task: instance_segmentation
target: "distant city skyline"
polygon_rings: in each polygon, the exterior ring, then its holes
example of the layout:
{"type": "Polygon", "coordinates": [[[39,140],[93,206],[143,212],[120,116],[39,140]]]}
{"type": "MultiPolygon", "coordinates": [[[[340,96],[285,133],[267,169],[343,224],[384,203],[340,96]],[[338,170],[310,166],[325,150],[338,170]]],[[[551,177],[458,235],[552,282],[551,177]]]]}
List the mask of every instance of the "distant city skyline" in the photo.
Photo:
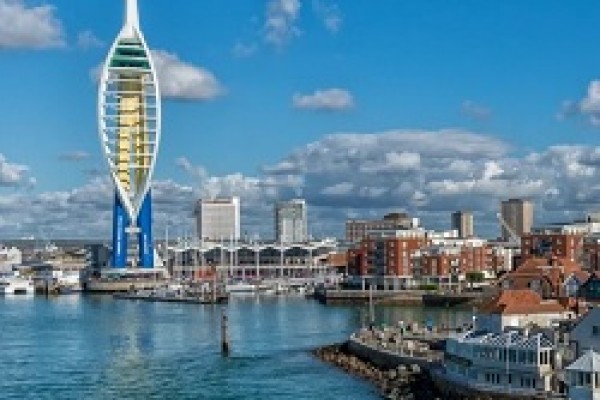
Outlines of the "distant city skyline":
{"type": "MultiPolygon", "coordinates": [[[[278,201],[304,197],[309,207],[310,236],[343,236],[346,218],[380,218],[388,212],[405,211],[431,229],[448,229],[448,216],[457,209],[473,210],[476,234],[492,238],[501,234],[496,216],[500,201],[512,197],[530,198],[535,205],[534,225],[575,219],[600,209],[600,131],[600,56],[595,47],[600,3],[551,0],[524,2],[509,0],[496,3],[380,0],[375,7],[348,0],[267,0],[263,2],[236,1],[228,7],[218,0],[190,1],[139,0],[143,31],[153,47],[165,102],[163,115],[164,135],[153,188],[156,237],[169,225],[173,235],[194,232],[193,206],[199,197],[240,196],[242,232],[273,238],[273,205],[278,201]]],[[[0,151],[0,239],[36,236],[55,238],[110,238],[112,189],[98,142],[95,111],[98,69],[122,22],[123,0],[0,0],[0,80],[4,95],[0,97],[0,136],[5,144],[0,151]]]]}

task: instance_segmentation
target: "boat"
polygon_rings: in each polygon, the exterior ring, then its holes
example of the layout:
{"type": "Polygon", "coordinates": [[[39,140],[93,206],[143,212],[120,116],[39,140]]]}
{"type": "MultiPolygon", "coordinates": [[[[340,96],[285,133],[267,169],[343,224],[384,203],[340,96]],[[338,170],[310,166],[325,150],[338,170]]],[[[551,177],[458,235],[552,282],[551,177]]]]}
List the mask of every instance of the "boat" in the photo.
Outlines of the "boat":
{"type": "Polygon", "coordinates": [[[35,287],[33,281],[29,279],[25,279],[17,277],[5,277],[0,279],[0,295],[34,295],[35,291],[35,287]]]}
{"type": "Polygon", "coordinates": [[[239,281],[240,282],[230,283],[232,284],[227,284],[225,288],[227,293],[233,294],[240,293],[240,294],[247,293],[253,293],[257,291],[257,287],[256,285],[239,281]]]}

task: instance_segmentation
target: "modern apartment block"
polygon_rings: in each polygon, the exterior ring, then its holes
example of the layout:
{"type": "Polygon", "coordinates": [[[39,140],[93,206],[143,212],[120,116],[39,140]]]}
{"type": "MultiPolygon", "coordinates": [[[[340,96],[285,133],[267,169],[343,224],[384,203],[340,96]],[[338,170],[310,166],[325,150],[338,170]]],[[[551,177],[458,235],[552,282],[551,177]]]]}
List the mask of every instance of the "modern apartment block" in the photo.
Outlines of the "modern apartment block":
{"type": "Polygon", "coordinates": [[[474,224],[473,213],[469,211],[458,211],[451,214],[451,228],[457,230],[459,237],[463,238],[474,237],[474,224]]]}
{"type": "Polygon", "coordinates": [[[533,232],[523,235],[521,239],[521,256],[523,261],[533,257],[551,257],[565,259],[572,262],[578,262],[581,258],[584,248],[584,244],[583,235],[578,233],[573,233],[559,232],[551,230],[547,231],[543,230],[537,230],[533,232]]]}
{"type": "Polygon", "coordinates": [[[200,240],[213,242],[234,240],[237,241],[240,239],[240,199],[236,197],[212,199],[199,199],[196,205],[195,212],[197,227],[197,233],[200,240]]]}
{"type": "Polygon", "coordinates": [[[360,275],[374,275],[383,276],[412,277],[413,273],[413,262],[412,260],[414,253],[427,244],[427,238],[426,231],[420,228],[415,229],[387,231],[380,231],[375,234],[369,234],[362,240],[359,247],[349,251],[349,257],[353,259],[354,264],[357,268],[360,275]]]}
{"type": "Polygon", "coordinates": [[[391,213],[386,215],[380,220],[363,220],[351,219],[346,221],[346,241],[352,243],[357,243],[367,236],[370,231],[385,231],[415,228],[419,226],[419,222],[418,218],[411,218],[405,213],[391,213]]]}
{"type": "Polygon", "coordinates": [[[305,199],[293,199],[293,200],[278,202],[275,206],[275,223],[276,241],[279,243],[302,243],[308,241],[307,205],[305,199]]]}
{"type": "MultiPolygon", "coordinates": [[[[519,236],[530,233],[533,223],[533,217],[534,207],[532,202],[522,199],[511,199],[501,202],[501,216],[503,220],[513,232],[515,234],[519,236]]],[[[507,241],[511,239],[511,234],[506,227],[502,226],[502,238],[507,241]]]]}

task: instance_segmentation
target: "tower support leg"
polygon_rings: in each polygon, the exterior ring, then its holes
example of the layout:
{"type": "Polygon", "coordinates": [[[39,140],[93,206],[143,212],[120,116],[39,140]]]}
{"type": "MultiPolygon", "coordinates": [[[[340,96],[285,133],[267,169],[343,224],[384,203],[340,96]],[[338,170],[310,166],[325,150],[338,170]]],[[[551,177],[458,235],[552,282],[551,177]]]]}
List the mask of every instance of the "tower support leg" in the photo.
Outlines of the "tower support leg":
{"type": "Polygon", "coordinates": [[[128,238],[126,232],[126,228],[129,224],[129,219],[120,199],[116,193],[115,195],[113,215],[113,219],[112,262],[112,268],[126,268],[127,264],[127,260],[128,238]]]}
{"type": "Polygon", "coordinates": [[[152,231],[152,221],[151,192],[149,191],[145,197],[141,207],[138,219],[138,225],[140,229],[138,238],[139,242],[139,265],[143,268],[154,268],[154,249],[152,231]]]}

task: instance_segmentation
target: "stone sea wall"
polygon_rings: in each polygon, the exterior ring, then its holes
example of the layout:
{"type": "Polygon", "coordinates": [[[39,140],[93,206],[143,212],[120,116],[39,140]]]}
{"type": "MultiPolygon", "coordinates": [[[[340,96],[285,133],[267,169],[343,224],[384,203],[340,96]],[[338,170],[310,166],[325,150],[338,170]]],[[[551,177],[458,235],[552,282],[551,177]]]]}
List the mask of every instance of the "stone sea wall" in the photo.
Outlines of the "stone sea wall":
{"type": "Polygon", "coordinates": [[[435,388],[428,371],[415,364],[406,366],[400,365],[393,368],[387,368],[385,360],[378,366],[353,353],[347,343],[318,348],[313,352],[315,356],[325,362],[333,365],[351,374],[367,380],[374,384],[381,392],[383,398],[391,400],[430,400],[438,399],[443,400],[448,398],[443,396],[435,388]]]}

